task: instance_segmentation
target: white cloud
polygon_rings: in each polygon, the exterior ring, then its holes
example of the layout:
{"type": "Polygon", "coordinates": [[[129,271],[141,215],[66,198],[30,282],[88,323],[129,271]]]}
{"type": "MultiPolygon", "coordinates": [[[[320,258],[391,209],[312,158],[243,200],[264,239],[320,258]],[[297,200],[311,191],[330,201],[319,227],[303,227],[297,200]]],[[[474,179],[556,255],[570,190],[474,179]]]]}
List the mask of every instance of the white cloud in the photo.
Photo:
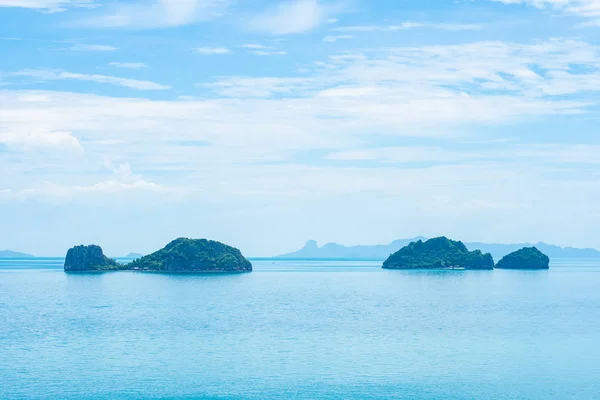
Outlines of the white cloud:
{"type": "Polygon", "coordinates": [[[178,200],[190,193],[190,190],[161,185],[145,179],[141,175],[133,173],[129,162],[113,166],[108,164],[104,167],[112,171],[112,176],[105,180],[88,184],[62,184],[49,181],[40,181],[21,189],[5,189],[0,192],[0,199],[32,199],[38,201],[60,202],[73,201],[98,202],[105,205],[107,200],[113,198],[121,202],[125,200],[132,200],[138,202],[142,200],[154,199],[163,201],[168,200],[178,200]]]}
{"type": "Polygon", "coordinates": [[[568,14],[591,19],[587,22],[580,25],[587,26],[600,26],[600,0],[491,0],[493,1],[500,2],[508,5],[521,4],[543,9],[547,9],[556,10],[568,14]]]}
{"type": "Polygon", "coordinates": [[[106,52],[120,50],[116,47],[115,47],[107,45],[89,44],[85,44],[79,43],[71,47],[70,50],[77,51],[89,51],[106,52]]]}
{"type": "MultiPolygon", "coordinates": [[[[600,89],[600,62],[599,49],[583,42],[558,40],[528,44],[493,42],[481,42],[458,45],[373,49],[363,52],[342,52],[332,56],[326,61],[316,63],[309,78],[286,78],[264,77],[255,78],[227,77],[205,86],[227,96],[240,96],[246,93],[250,95],[285,94],[303,97],[317,94],[331,98],[337,97],[339,102],[350,93],[359,93],[364,97],[361,101],[371,101],[365,88],[379,96],[389,96],[380,109],[391,109],[403,101],[439,103],[445,103],[448,98],[456,98],[458,102],[481,104],[488,101],[518,100],[531,105],[543,96],[575,93],[579,91],[600,89]],[[572,64],[584,64],[590,67],[585,73],[576,73],[569,70],[572,64]]],[[[561,102],[574,112],[581,112],[586,103],[578,102],[561,102]]]]}
{"type": "Polygon", "coordinates": [[[249,24],[251,30],[277,35],[295,34],[312,30],[325,21],[328,12],[327,8],[321,4],[316,0],[294,0],[280,3],[276,6],[268,9],[261,14],[252,18],[249,24]]]}
{"type": "Polygon", "coordinates": [[[19,95],[18,101],[25,102],[50,102],[51,98],[48,96],[41,94],[24,94],[20,96],[19,95]]]}
{"type": "Polygon", "coordinates": [[[102,8],[103,13],[90,18],[75,22],[76,25],[88,26],[102,28],[129,28],[142,29],[162,27],[170,27],[186,25],[200,21],[213,19],[221,16],[229,5],[230,0],[158,0],[153,3],[141,2],[121,4],[117,3],[102,8]]]}
{"type": "Polygon", "coordinates": [[[51,131],[20,129],[16,129],[4,132],[0,131],[0,142],[12,148],[20,149],[27,151],[45,149],[68,150],[74,150],[77,152],[83,152],[83,149],[78,139],[70,132],[51,131]]]}
{"type": "Polygon", "coordinates": [[[516,4],[522,4],[532,6],[538,8],[550,8],[567,11],[567,12],[586,16],[600,16],[600,0],[491,0],[511,5],[516,4]]]}
{"type": "Polygon", "coordinates": [[[241,48],[259,50],[264,50],[273,49],[271,48],[273,47],[264,45],[258,44],[244,44],[240,46],[241,48]]]}
{"type": "Polygon", "coordinates": [[[224,47],[201,47],[193,49],[197,52],[204,55],[221,55],[230,54],[233,52],[229,49],[224,47]]]}
{"type": "Polygon", "coordinates": [[[556,94],[600,90],[600,83],[594,79],[600,60],[598,48],[583,42],[555,40],[528,44],[484,42],[456,45],[373,49],[363,52],[339,52],[310,69],[300,77],[222,77],[203,87],[217,95],[166,101],[46,91],[0,91],[0,132],[72,132],[84,146],[86,164],[63,166],[55,159],[49,167],[45,158],[17,164],[4,157],[0,158],[0,169],[16,174],[3,187],[21,191],[19,170],[36,167],[44,176],[40,178],[66,187],[91,186],[104,182],[124,182],[119,178],[97,179],[90,185],[89,178],[108,157],[118,165],[128,161],[149,178],[137,179],[171,187],[193,186],[199,190],[193,194],[216,201],[235,194],[259,198],[309,198],[354,194],[375,193],[396,198],[407,190],[416,190],[415,198],[430,198],[434,193],[418,182],[452,190],[452,185],[483,185],[462,194],[450,193],[460,205],[472,198],[488,202],[504,202],[524,188],[514,183],[513,192],[487,191],[494,182],[516,178],[527,188],[525,178],[547,179],[557,164],[595,159],[596,147],[567,148],[511,148],[511,143],[496,142],[496,146],[504,146],[510,160],[498,160],[498,154],[482,153],[481,158],[470,152],[422,149],[386,149],[371,153],[364,151],[385,136],[396,142],[410,136],[424,140],[462,135],[472,139],[492,135],[487,127],[507,126],[540,117],[588,113],[590,104],[556,94]],[[410,162],[463,163],[462,168],[407,171],[390,164],[410,162]],[[319,165],[298,161],[295,154],[313,154],[332,154],[319,165]],[[346,167],[340,159],[349,163],[360,159],[379,164],[379,168],[346,167]],[[53,168],[75,172],[56,182],[53,168]],[[590,66],[585,71],[571,72],[572,63],[590,66]],[[151,176],[152,171],[177,171],[177,174],[151,176]],[[403,182],[407,183],[390,187],[389,182],[403,182]]]}
{"type": "Polygon", "coordinates": [[[351,39],[355,36],[349,35],[338,35],[336,36],[327,36],[323,38],[323,41],[326,42],[335,42],[339,40],[344,40],[351,39]]]}
{"type": "Polygon", "coordinates": [[[219,95],[227,97],[270,97],[276,94],[298,94],[298,90],[303,90],[302,87],[307,88],[312,87],[313,83],[311,79],[303,78],[276,78],[274,77],[260,78],[232,77],[227,77],[213,83],[200,85],[215,90],[219,95]]]}
{"type": "MultiPolygon", "coordinates": [[[[174,189],[163,186],[141,179],[128,183],[112,180],[104,181],[89,185],[63,185],[50,182],[41,182],[34,187],[25,189],[20,191],[14,191],[10,190],[7,197],[15,199],[28,199],[57,201],[86,200],[97,201],[102,199],[106,196],[118,195],[121,202],[125,196],[132,194],[138,194],[144,196],[151,194],[169,195],[177,191],[174,189]],[[100,199],[96,196],[103,196],[100,199]]],[[[182,197],[178,195],[177,198],[182,197]]]]}
{"type": "Polygon", "coordinates": [[[147,67],[145,63],[137,62],[110,62],[108,65],[110,66],[128,69],[133,69],[137,70],[138,69],[142,69],[147,67]]]}
{"type": "Polygon", "coordinates": [[[373,25],[358,25],[356,26],[345,26],[332,29],[332,31],[339,32],[367,32],[385,30],[389,30],[389,27],[385,27],[373,25]]]}
{"type": "Polygon", "coordinates": [[[332,31],[343,32],[362,32],[385,31],[399,31],[415,29],[430,29],[450,31],[460,31],[479,30],[483,28],[483,25],[479,24],[462,24],[442,23],[420,22],[403,22],[396,25],[384,25],[386,26],[371,25],[344,26],[332,29],[332,31]]]}
{"type": "Polygon", "coordinates": [[[285,51],[279,50],[255,50],[257,51],[252,51],[249,53],[259,56],[274,56],[280,55],[280,56],[289,54],[285,51]]]}
{"type": "Polygon", "coordinates": [[[18,77],[26,77],[41,81],[62,80],[75,80],[88,81],[100,83],[104,83],[140,90],[165,90],[170,88],[170,86],[164,85],[149,81],[140,80],[93,74],[84,74],[61,71],[26,69],[10,74],[10,75],[18,77]]]}
{"type": "Polygon", "coordinates": [[[94,0],[0,0],[0,7],[14,7],[35,9],[46,12],[58,12],[63,11],[70,7],[94,7],[94,0]]]}
{"type": "Polygon", "coordinates": [[[439,163],[487,159],[486,155],[479,153],[464,153],[460,151],[447,150],[437,147],[430,147],[409,146],[405,147],[393,147],[366,149],[359,149],[334,152],[327,155],[326,159],[338,161],[377,161],[386,163],[434,162],[439,163]]]}
{"type": "Polygon", "coordinates": [[[244,44],[239,47],[247,49],[249,53],[259,56],[266,56],[287,55],[287,51],[280,50],[272,46],[263,45],[259,44],[244,44]]]}
{"type": "Polygon", "coordinates": [[[600,164],[600,145],[568,145],[542,144],[528,145],[516,144],[503,146],[498,148],[476,149],[445,149],[441,147],[429,146],[415,146],[391,147],[364,149],[358,149],[335,152],[329,154],[325,157],[330,160],[341,161],[373,161],[385,164],[392,163],[432,163],[436,164],[478,162],[487,161],[502,162],[524,162],[529,161],[544,162],[552,164],[600,164]]]}
{"type": "MultiPolygon", "coordinates": [[[[366,156],[345,157],[349,163],[322,159],[324,153],[359,151],[373,144],[381,144],[381,135],[398,136],[392,140],[405,140],[400,135],[428,136],[444,134],[444,127],[455,126],[478,138],[489,133],[477,125],[510,124],[528,117],[551,114],[562,107],[575,107],[550,98],[477,97],[443,96],[432,87],[422,86],[417,91],[395,84],[389,91],[376,85],[372,91],[351,91],[339,96],[312,96],[311,82],[281,81],[269,85],[293,90],[294,98],[244,98],[177,101],[162,101],[55,92],[0,91],[0,131],[41,127],[53,131],[74,131],[85,146],[85,160],[71,165],[72,157],[42,158],[13,161],[8,157],[0,157],[0,168],[3,172],[3,201],[77,202],[85,204],[134,204],[139,207],[156,202],[179,201],[183,216],[200,208],[216,218],[252,224],[252,215],[261,216],[276,232],[282,219],[311,225],[324,220],[333,224],[337,232],[346,220],[345,229],[367,229],[376,220],[386,221],[380,227],[390,236],[399,235],[396,226],[417,224],[422,231],[461,235],[485,223],[500,229],[507,220],[508,237],[516,240],[521,227],[513,224],[543,222],[543,230],[557,231],[559,227],[587,221],[587,214],[598,211],[597,202],[600,190],[597,177],[574,177],[560,162],[585,158],[591,163],[598,151],[596,147],[562,149],[562,144],[549,148],[520,148],[518,156],[504,148],[507,160],[482,160],[462,150],[443,149],[437,158],[422,150],[411,156],[408,151],[370,156],[368,168],[352,161],[366,156]],[[395,158],[410,157],[420,163],[430,159],[434,166],[404,168],[391,164],[395,158]],[[364,220],[346,218],[359,207],[372,210],[364,220]],[[172,141],[206,141],[208,146],[174,145],[172,141]],[[131,168],[125,164],[130,163],[143,175],[128,178],[131,168]],[[566,203],[577,215],[557,212],[566,203]],[[452,222],[463,228],[465,232],[452,231],[452,222]],[[393,212],[399,208],[412,210],[409,214],[393,212]],[[50,101],[20,101],[38,98],[50,101]],[[107,166],[112,174],[103,177],[107,166]],[[405,92],[394,98],[393,91],[405,92]],[[448,166],[439,159],[452,161],[448,166]],[[268,217],[260,213],[268,208],[268,217]]],[[[433,70],[429,67],[422,72],[421,80],[433,70]]],[[[300,236],[309,235],[310,229],[306,228],[300,236]]]]}
{"type": "Polygon", "coordinates": [[[93,194],[91,195],[114,193],[124,191],[137,190],[163,192],[169,190],[159,185],[140,179],[129,183],[112,180],[101,182],[88,186],[65,186],[54,184],[48,184],[41,188],[33,190],[33,195],[46,195],[60,197],[68,197],[80,194],[93,194]]]}

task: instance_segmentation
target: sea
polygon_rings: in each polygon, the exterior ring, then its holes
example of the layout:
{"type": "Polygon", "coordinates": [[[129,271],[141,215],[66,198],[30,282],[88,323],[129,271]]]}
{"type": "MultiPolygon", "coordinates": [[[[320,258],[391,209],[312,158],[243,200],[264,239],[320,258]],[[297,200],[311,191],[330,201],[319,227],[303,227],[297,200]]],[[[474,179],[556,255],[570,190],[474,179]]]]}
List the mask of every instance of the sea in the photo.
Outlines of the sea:
{"type": "Polygon", "coordinates": [[[548,271],[390,271],[381,269],[380,261],[253,260],[254,272],[245,274],[176,275],[130,272],[95,274],[64,274],[61,259],[33,259],[29,260],[0,260],[0,399],[457,399],[502,399],[529,400],[600,399],[600,260],[556,260],[548,271]]]}

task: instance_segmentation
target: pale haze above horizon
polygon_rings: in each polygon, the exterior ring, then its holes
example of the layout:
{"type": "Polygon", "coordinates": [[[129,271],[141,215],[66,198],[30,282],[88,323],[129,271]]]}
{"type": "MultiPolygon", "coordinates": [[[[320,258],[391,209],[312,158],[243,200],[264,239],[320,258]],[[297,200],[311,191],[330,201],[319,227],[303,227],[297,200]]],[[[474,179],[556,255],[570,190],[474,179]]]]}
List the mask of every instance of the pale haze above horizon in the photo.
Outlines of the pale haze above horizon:
{"type": "Polygon", "coordinates": [[[283,1],[184,0],[133,1],[65,0],[0,0],[0,248],[45,256],[63,255],[74,244],[99,244],[108,255],[153,252],[177,237],[210,238],[240,248],[247,256],[272,256],[298,250],[308,239],[352,245],[386,244],[401,238],[446,236],[456,240],[499,243],[544,242],[564,246],[600,248],[600,0],[340,1],[295,0],[283,1]]]}

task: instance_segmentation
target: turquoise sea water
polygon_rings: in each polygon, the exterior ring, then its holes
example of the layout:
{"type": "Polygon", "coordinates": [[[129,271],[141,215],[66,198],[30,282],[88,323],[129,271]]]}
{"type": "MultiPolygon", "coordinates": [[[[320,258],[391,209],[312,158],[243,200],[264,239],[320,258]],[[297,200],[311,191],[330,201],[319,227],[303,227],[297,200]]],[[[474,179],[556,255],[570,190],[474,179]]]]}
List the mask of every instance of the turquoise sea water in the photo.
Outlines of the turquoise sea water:
{"type": "Polygon", "coordinates": [[[0,260],[0,399],[131,399],[152,398],[191,399],[598,399],[600,390],[600,261],[558,261],[550,271],[384,271],[374,262],[254,261],[255,272],[241,275],[167,275],[124,272],[101,274],[63,274],[61,259],[38,260],[0,260]]]}

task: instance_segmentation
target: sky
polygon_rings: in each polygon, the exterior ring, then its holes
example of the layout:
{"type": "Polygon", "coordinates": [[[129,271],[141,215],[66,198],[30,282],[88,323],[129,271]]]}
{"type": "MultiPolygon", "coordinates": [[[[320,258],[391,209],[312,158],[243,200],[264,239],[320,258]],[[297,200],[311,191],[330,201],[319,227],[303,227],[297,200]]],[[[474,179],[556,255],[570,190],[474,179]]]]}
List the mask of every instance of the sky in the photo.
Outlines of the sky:
{"type": "Polygon", "coordinates": [[[152,252],[177,237],[210,238],[238,247],[247,256],[270,256],[298,249],[309,239],[350,245],[388,243],[397,238],[445,235],[454,239],[507,243],[544,241],[552,244],[600,248],[600,0],[148,0],[117,1],[85,0],[0,0],[0,248],[58,257],[75,244],[100,244],[109,256],[152,252]]]}

